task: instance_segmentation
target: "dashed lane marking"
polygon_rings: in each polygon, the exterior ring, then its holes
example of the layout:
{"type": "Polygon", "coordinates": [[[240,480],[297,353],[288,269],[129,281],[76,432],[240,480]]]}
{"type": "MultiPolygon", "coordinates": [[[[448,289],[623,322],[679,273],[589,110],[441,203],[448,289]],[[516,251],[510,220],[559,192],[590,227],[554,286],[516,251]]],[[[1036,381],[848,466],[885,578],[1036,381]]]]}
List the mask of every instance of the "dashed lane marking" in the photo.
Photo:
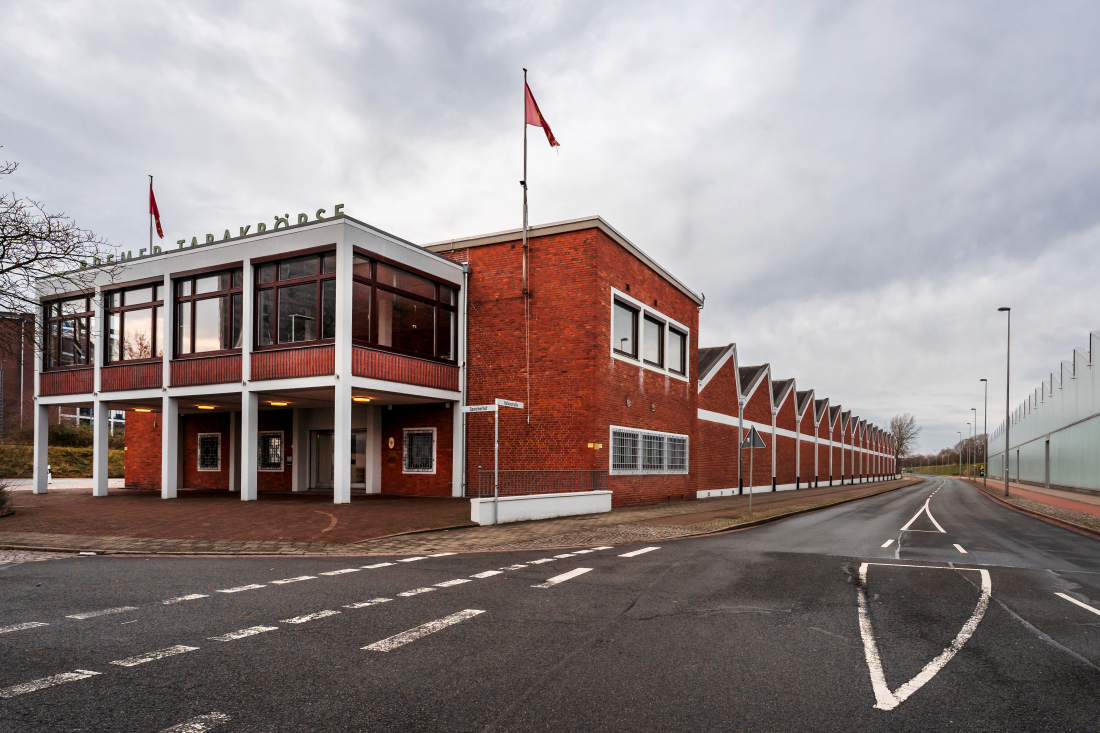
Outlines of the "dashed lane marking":
{"type": "Polygon", "coordinates": [[[593,568],[578,568],[568,572],[548,579],[545,583],[533,585],[534,588],[547,588],[571,579],[591,571],[593,568]]]}
{"type": "Polygon", "coordinates": [[[458,554],[454,552],[444,552],[442,553],[438,553],[427,556],[427,557],[434,558],[449,556],[458,554]]]}
{"type": "Polygon", "coordinates": [[[126,667],[131,667],[168,657],[193,651],[198,650],[198,647],[193,647],[181,645],[174,646],[140,655],[110,662],[111,664],[126,667]]]}
{"type": "Polygon", "coordinates": [[[391,601],[393,599],[385,598],[376,598],[368,601],[361,602],[345,605],[344,608],[357,609],[371,606],[391,601]]]}
{"type": "Polygon", "coordinates": [[[497,575],[502,573],[502,571],[496,570],[489,570],[471,576],[472,578],[476,578],[481,579],[486,578],[497,575]]]}
{"type": "Polygon", "coordinates": [[[401,559],[397,561],[406,563],[411,562],[422,560],[427,558],[424,556],[416,556],[414,557],[401,559]]]}
{"type": "Polygon", "coordinates": [[[320,575],[327,576],[332,576],[356,572],[360,572],[360,568],[347,568],[339,570],[324,572],[320,573],[320,575]]]}
{"type": "Polygon", "coordinates": [[[330,610],[321,611],[292,618],[282,620],[282,623],[296,624],[300,624],[334,615],[340,614],[340,611],[330,610]]]}
{"type": "Polygon", "coordinates": [[[462,578],[458,579],[455,579],[435,584],[436,587],[442,587],[442,588],[454,586],[461,584],[472,582],[470,579],[462,578]]]}
{"type": "Polygon", "coordinates": [[[891,539],[890,539],[880,546],[883,548],[889,547],[893,542],[895,540],[891,539]]]}
{"type": "Polygon", "coordinates": [[[49,624],[45,622],[25,622],[4,627],[0,627],[0,633],[7,633],[22,630],[43,626],[48,626],[49,624]]]}
{"type": "Polygon", "coordinates": [[[160,733],[205,733],[217,726],[230,721],[230,716],[217,712],[211,712],[191,719],[182,723],[172,726],[161,731],[160,733]]]}
{"type": "Polygon", "coordinates": [[[501,568],[501,570],[514,570],[521,569],[527,567],[527,564],[517,564],[501,568]]]}
{"type": "Polygon", "coordinates": [[[256,635],[261,633],[278,630],[278,627],[268,626],[254,626],[225,634],[220,636],[210,637],[210,640],[225,642],[231,641],[256,635]]]}
{"type": "Polygon", "coordinates": [[[408,597],[430,592],[431,592],[437,589],[430,587],[422,587],[403,592],[396,594],[402,597],[408,597]]]}
{"type": "Polygon", "coordinates": [[[210,597],[205,594],[191,594],[162,601],[160,602],[164,605],[170,605],[176,603],[210,597]]]}
{"type": "Polygon", "coordinates": [[[234,593],[267,587],[263,584],[252,584],[250,585],[241,586],[233,588],[217,590],[216,592],[223,593],[234,593]]]}
{"type": "Polygon", "coordinates": [[[576,554],[574,553],[571,553],[567,554],[563,554],[555,556],[554,555],[554,559],[561,559],[565,558],[572,557],[576,554]]]}
{"type": "Polygon", "coordinates": [[[527,563],[533,565],[542,564],[550,562],[554,562],[555,558],[544,558],[540,559],[534,560],[527,563]]]}
{"type": "Polygon", "coordinates": [[[615,548],[612,546],[602,546],[594,548],[593,547],[593,551],[597,551],[613,549],[615,548]]]}
{"type": "Polygon", "coordinates": [[[388,652],[413,641],[484,613],[484,610],[472,609],[467,609],[438,620],[432,621],[417,627],[374,643],[362,648],[366,650],[388,652]]]}
{"type": "Polygon", "coordinates": [[[596,551],[593,549],[581,549],[583,550],[578,550],[573,553],[573,554],[578,555],[582,554],[586,554],[596,551]]]}
{"type": "Polygon", "coordinates": [[[391,562],[382,562],[384,563],[379,563],[371,565],[365,566],[360,566],[364,569],[375,569],[395,565],[391,562]]]}
{"type": "Polygon", "coordinates": [[[1069,595],[1060,592],[1055,594],[1056,595],[1089,611],[1100,616],[1100,610],[1069,596],[1069,595]]]}
{"type": "Polygon", "coordinates": [[[280,585],[303,581],[312,579],[316,579],[316,576],[310,576],[300,576],[292,578],[277,580],[269,581],[273,584],[277,584],[280,585]]]}
{"type": "Polygon", "coordinates": [[[960,553],[964,554],[968,554],[966,550],[960,545],[956,543],[955,542],[954,546],[960,553]]]}
{"type": "Polygon", "coordinates": [[[82,680],[103,673],[87,670],[77,670],[73,672],[63,673],[0,689],[0,699],[5,699],[47,688],[64,683],[82,680]]]}
{"type": "Polygon", "coordinates": [[[68,615],[67,618],[82,620],[107,615],[116,614],[136,610],[138,610],[137,607],[117,607],[119,608],[114,608],[68,615]]]}
{"type": "Polygon", "coordinates": [[[655,546],[653,547],[648,547],[644,548],[620,555],[619,557],[630,558],[644,554],[650,552],[661,549],[660,547],[655,546]]]}

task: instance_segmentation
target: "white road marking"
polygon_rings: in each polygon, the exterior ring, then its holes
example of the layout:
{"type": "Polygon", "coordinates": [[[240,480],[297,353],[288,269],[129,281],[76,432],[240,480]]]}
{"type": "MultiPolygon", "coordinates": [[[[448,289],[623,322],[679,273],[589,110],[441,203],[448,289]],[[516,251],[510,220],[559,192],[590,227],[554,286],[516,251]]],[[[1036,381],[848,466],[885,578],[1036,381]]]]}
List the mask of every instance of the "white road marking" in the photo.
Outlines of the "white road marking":
{"type": "Polygon", "coordinates": [[[614,547],[612,546],[601,546],[599,547],[592,548],[594,552],[595,551],[614,549],[614,547]]]}
{"type": "Polygon", "coordinates": [[[235,593],[255,589],[266,587],[264,584],[253,584],[227,589],[218,590],[215,592],[224,593],[235,593]]]}
{"type": "Polygon", "coordinates": [[[375,569],[395,565],[391,562],[384,562],[380,563],[366,566],[362,566],[363,569],[375,569]]]}
{"type": "Polygon", "coordinates": [[[576,550],[573,554],[577,555],[590,553],[596,551],[593,549],[585,549],[581,550],[576,550]]]}
{"type": "Polygon", "coordinates": [[[453,552],[444,552],[442,553],[438,553],[430,555],[427,557],[435,558],[449,556],[457,554],[453,552]]]}
{"type": "Polygon", "coordinates": [[[66,617],[69,618],[80,620],[106,615],[108,615],[137,610],[137,607],[117,607],[119,608],[114,608],[90,612],[75,614],[66,617]]]}
{"type": "Polygon", "coordinates": [[[623,554],[619,555],[622,557],[630,558],[644,554],[653,551],[661,549],[660,547],[653,546],[655,547],[649,547],[623,554]]]}
{"type": "Polygon", "coordinates": [[[356,572],[360,572],[360,568],[348,568],[339,570],[320,573],[320,575],[327,576],[332,576],[356,572]]]}
{"type": "Polygon", "coordinates": [[[262,633],[271,631],[278,630],[278,627],[266,626],[254,626],[225,634],[221,636],[209,637],[210,640],[226,642],[239,639],[244,638],[262,633]]]}
{"type": "Polygon", "coordinates": [[[408,597],[430,592],[431,592],[437,589],[430,587],[422,587],[396,594],[403,597],[408,597]]]}
{"type": "Polygon", "coordinates": [[[883,548],[889,547],[893,542],[895,540],[891,539],[890,539],[880,546],[883,548]]]}
{"type": "Polygon", "coordinates": [[[1100,610],[1093,607],[1067,595],[1061,592],[1054,594],[1089,611],[1100,616],[1100,610]]]}
{"type": "Polygon", "coordinates": [[[531,587],[538,588],[548,588],[552,586],[563,582],[591,571],[593,568],[578,568],[566,573],[548,579],[545,583],[534,585],[531,587]]]}
{"type": "Polygon", "coordinates": [[[941,533],[946,533],[943,529],[933,517],[930,511],[929,503],[931,497],[929,496],[922,508],[912,517],[906,525],[901,528],[901,531],[907,531],[909,526],[923,513],[927,514],[928,517],[941,533]]]}
{"type": "Polygon", "coordinates": [[[501,568],[501,570],[514,570],[521,569],[527,567],[527,564],[517,564],[501,568]]]}
{"type": "Polygon", "coordinates": [[[316,579],[316,576],[310,576],[300,576],[292,578],[277,580],[269,581],[273,584],[286,584],[303,581],[311,579],[316,579]]]}
{"type": "Polygon", "coordinates": [[[502,571],[496,570],[490,570],[484,572],[473,575],[470,577],[481,579],[490,577],[496,575],[501,574],[502,571]]]}
{"type": "Polygon", "coordinates": [[[162,601],[161,603],[165,605],[175,604],[176,603],[210,597],[208,595],[202,594],[192,594],[183,596],[162,601]]]}
{"type": "Polygon", "coordinates": [[[73,672],[64,673],[0,689],[0,699],[6,699],[43,689],[67,682],[77,681],[102,674],[98,672],[86,670],[77,670],[73,672]]]}
{"type": "Polygon", "coordinates": [[[554,555],[554,559],[561,559],[571,557],[573,557],[575,553],[570,553],[568,554],[563,554],[555,556],[554,555]]]}
{"type": "Polygon", "coordinates": [[[314,620],[340,614],[341,612],[333,610],[323,610],[323,611],[282,620],[283,623],[296,624],[305,623],[314,620]]]}
{"type": "Polygon", "coordinates": [[[160,733],[205,733],[217,726],[230,721],[230,716],[217,712],[212,712],[207,714],[201,715],[179,724],[162,730],[160,733]]]}
{"type": "Polygon", "coordinates": [[[462,578],[434,584],[438,587],[449,587],[465,583],[472,582],[470,579],[462,578]]]}
{"type": "Polygon", "coordinates": [[[391,601],[393,599],[385,598],[376,598],[368,601],[349,604],[344,606],[345,608],[356,609],[370,606],[391,601]]]}
{"type": "Polygon", "coordinates": [[[467,609],[438,620],[430,622],[364,647],[362,648],[367,650],[387,652],[450,626],[474,617],[485,612],[483,610],[467,609]]]}
{"type": "Polygon", "coordinates": [[[984,569],[956,568],[936,568],[980,572],[982,580],[981,596],[974,611],[952,643],[943,652],[930,662],[915,676],[893,692],[889,690],[873,633],[866,589],[867,569],[870,564],[894,567],[932,567],[928,566],[896,565],[881,563],[863,563],[860,568],[860,583],[857,592],[859,623],[867,662],[876,699],[875,709],[888,710],[894,709],[933,678],[953,657],[972,635],[982,619],[990,601],[991,591],[991,579],[988,571],[984,569]]]}
{"type": "Polygon", "coordinates": [[[527,564],[534,564],[534,565],[547,563],[552,562],[556,559],[554,558],[544,558],[531,561],[527,564]]]}
{"type": "Polygon", "coordinates": [[[954,546],[960,553],[964,554],[968,554],[966,550],[960,545],[956,543],[955,542],[954,546]]]}
{"type": "Polygon", "coordinates": [[[193,647],[181,645],[174,646],[121,660],[114,661],[110,662],[111,664],[125,667],[130,667],[168,657],[192,651],[198,650],[198,647],[193,647]]]}
{"type": "Polygon", "coordinates": [[[5,627],[0,627],[0,633],[5,633],[28,629],[43,626],[48,626],[49,624],[45,622],[25,622],[5,627]]]}
{"type": "Polygon", "coordinates": [[[123,622],[119,625],[126,625],[134,623],[138,622],[136,621],[138,620],[133,620],[131,621],[123,622]]]}
{"type": "Polygon", "coordinates": [[[414,557],[401,559],[397,562],[412,562],[422,560],[427,558],[424,556],[416,556],[414,557]]]}

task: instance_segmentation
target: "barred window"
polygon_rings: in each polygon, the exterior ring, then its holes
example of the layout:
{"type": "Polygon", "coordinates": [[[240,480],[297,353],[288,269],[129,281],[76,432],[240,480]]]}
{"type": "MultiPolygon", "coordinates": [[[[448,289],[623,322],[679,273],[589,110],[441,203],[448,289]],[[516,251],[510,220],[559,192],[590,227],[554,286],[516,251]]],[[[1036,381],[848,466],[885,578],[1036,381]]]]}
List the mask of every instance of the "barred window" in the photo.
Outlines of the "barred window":
{"type": "Polygon", "coordinates": [[[218,433],[200,433],[198,436],[198,446],[197,471],[210,471],[215,472],[220,471],[220,441],[221,435],[218,433]]]}
{"type": "Polygon", "coordinates": [[[258,459],[257,470],[262,471],[274,471],[279,472],[283,470],[283,432],[261,432],[258,436],[258,459]]]}
{"type": "Polygon", "coordinates": [[[403,430],[403,473],[435,473],[435,446],[436,428],[417,428],[403,430]]]}
{"type": "Polygon", "coordinates": [[[688,436],[611,426],[611,475],[638,474],[684,474],[688,472],[688,436]]]}

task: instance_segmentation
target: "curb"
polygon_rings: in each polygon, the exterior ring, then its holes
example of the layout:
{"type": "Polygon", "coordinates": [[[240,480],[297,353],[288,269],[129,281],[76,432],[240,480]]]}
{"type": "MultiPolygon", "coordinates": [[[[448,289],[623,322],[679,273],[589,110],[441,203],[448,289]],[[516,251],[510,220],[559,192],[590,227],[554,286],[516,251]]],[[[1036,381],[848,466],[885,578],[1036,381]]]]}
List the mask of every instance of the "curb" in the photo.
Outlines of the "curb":
{"type": "Polygon", "coordinates": [[[1018,512],[1090,537],[1094,539],[1100,539],[1100,531],[1078,524],[1055,518],[1014,505],[964,480],[965,484],[989,499],[1003,506],[1018,512]]]}

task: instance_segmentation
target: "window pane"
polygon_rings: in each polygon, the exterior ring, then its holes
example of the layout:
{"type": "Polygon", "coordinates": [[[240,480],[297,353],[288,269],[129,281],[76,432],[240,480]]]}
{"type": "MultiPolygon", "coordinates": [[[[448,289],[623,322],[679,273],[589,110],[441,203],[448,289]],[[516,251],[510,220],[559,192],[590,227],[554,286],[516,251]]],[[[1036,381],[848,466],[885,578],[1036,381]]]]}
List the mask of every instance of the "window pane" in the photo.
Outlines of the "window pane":
{"type": "Polygon", "coordinates": [[[667,467],[669,471],[678,472],[685,472],[687,469],[687,439],[684,437],[670,437],[667,438],[667,467]]]}
{"type": "Polygon", "coordinates": [[[648,362],[658,365],[663,365],[663,342],[664,324],[645,316],[644,321],[644,349],[643,358],[648,362]]]}
{"type": "Polygon", "coordinates": [[[378,291],[378,344],[415,353],[430,356],[434,355],[434,307],[400,295],[378,291]]]}
{"type": "Polygon", "coordinates": [[[105,300],[105,307],[112,308],[121,306],[121,292],[114,292],[106,295],[105,300]]]}
{"type": "Polygon", "coordinates": [[[271,263],[259,265],[258,272],[258,284],[269,284],[275,281],[275,265],[271,263]]]}
{"type": "Polygon", "coordinates": [[[113,313],[109,315],[108,324],[108,362],[118,362],[121,357],[121,314],[117,313],[113,313]]]}
{"type": "Polygon", "coordinates": [[[92,322],[90,318],[85,318],[83,321],[84,342],[86,345],[85,364],[95,365],[95,342],[91,335],[90,327],[92,322]]]}
{"type": "Polygon", "coordinates": [[[643,441],[642,464],[642,469],[646,471],[661,471],[664,467],[664,436],[648,434],[642,434],[643,441]]]}
{"type": "Polygon", "coordinates": [[[322,325],[321,338],[335,338],[336,310],[336,282],[332,280],[322,282],[322,325]]]}
{"type": "Polygon", "coordinates": [[[370,260],[367,258],[357,254],[353,255],[353,275],[369,279],[370,277],[370,260]]]}
{"type": "Polygon", "coordinates": [[[264,290],[257,293],[257,325],[258,329],[257,340],[258,345],[274,345],[274,290],[264,290]]]}
{"type": "Polygon", "coordinates": [[[154,309],[155,332],[154,347],[154,355],[159,358],[163,356],[163,332],[164,326],[163,321],[164,307],[158,307],[154,309]]]}
{"type": "Polygon", "coordinates": [[[191,354],[191,311],[192,305],[189,301],[188,303],[182,303],[177,305],[177,338],[176,342],[177,346],[176,351],[177,354],[191,354]]]}
{"type": "Polygon", "coordinates": [[[62,315],[68,315],[86,312],[87,308],[86,303],[87,299],[83,297],[79,298],[62,301],[61,306],[62,315]]]}
{"type": "Polygon", "coordinates": [[[124,299],[124,305],[134,305],[152,302],[154,298],[153,287],[147,287],[138,289],[126,291],[123,295],[124,299]]]}
{"type": "Polygon", "coordinates": [[[226,328],[228,319],[228,297],[219,297],[195,301],[195,320],[194,324],[196,353],[228,349],[226,328]]]}
{"type": "Polygon", "coordinates": [[[233,348],[241,348],[243,308],[243,294],[239,293],[231,296],[232,319],[231,324],[231,336],[230,341],[233,348]]]}
{"type": "Polygon", "coordinates": [[[448,305],[456,305],[457,296],[455,290],[447,286],[439,285],[440,295],[440,301],[448,305]]]}
{"type": "Polygon", "coordinates": [[[221,291],[229,288],[230,276],[228,272],[205,277],[197,278],[195,282],[195,295],[203,294],[221,291]]]}
{"type": "Polygon", "coordinates": [[[191,280],[183,280],[178,282],[177,283],[177,297],[186,297],[191,295],[191,280]]]}
{"type": "Polygon", "coordinates": [[[236,269],[232,271],[232,288],[238,288],[243,287],[243,269],[236,269]]]}
{"type": "Polygon", "coordinates": [[[415,275],[378,263],[376,267],[376,276],[379,283],[435,300],[435,283],[415,275]]]}
{"type": "Polygon", "coordinates": [[[302,277],[312,276],[317,274],[318,258],[314,255],[284,261],[279,264],[279,280],[290,280],[302,277]]]}
{"type": "Polygon", "coordinates": [[[75,321],[69,320],[61,321],[60,366],[69,366],[74,365],[76,354],[76,332],[75,321]]]}
{"type": "Polygon", "coordinates": [[[296,286],[279,289],[278,297],[279,343],[290,343],[317,340],[317,286],[312,282],[296,286]]]}
{"type": "Polygon", "coordinates": [[[152,309],[141,309],[133,311],[129,311],[123,314],[123,359],[143,359],[152,357],[152,309]]]}
{"type": "Polygon", "coordinates": [[[613,348],[631,356],[637,356],[636,343],[636,330],[637,312],[616,301],[614,306],[613,327],[613,348]]]}
{"type": "Polygon", "coordinates": [[[454,359],[455,312],[439,310],[439,357],[445,359],[454,359]]]}
{"type": "Polygon", "coordinates": [[[59,323],[55,321],[49,324],[48,347],[48,358],[47,363],[48,367],[55,367],[59,365],[58,361],[57,350],[59,343],[59,323]]]}
{"type": "Polygon", "coordinates": [[[686,373],[685,365],[686,351],[686,339],[685,335],[672,329],[668,329],[668,368],[673,371],[682,374],[686,373]]]}
{"type": "Polygon", "coordinates": [[[322,259],[323,260],[322,267],[323,273],[334,273],[336,270],[336,254],[333,252],[322,255],[322,259]]]}

